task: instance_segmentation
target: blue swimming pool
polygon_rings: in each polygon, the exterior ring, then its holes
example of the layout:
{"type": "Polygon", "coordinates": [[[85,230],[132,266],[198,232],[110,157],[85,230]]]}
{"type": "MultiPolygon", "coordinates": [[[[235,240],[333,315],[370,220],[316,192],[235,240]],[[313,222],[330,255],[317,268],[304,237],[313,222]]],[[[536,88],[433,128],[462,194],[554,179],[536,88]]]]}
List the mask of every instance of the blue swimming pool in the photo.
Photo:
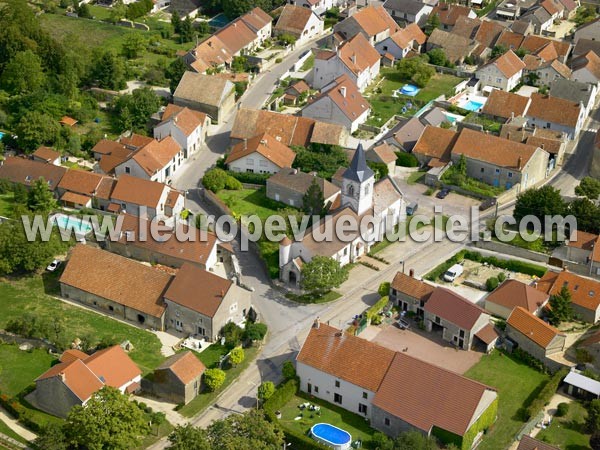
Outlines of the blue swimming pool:
{"type": "Polygon", "coordinates": [[[60,228],[67,230],[73,230],[77,235],[84,236],[92,231],[93,227],[89,220],[83,219],[73,216],[69,216],[62,214],[58,214],[54,216],[55,224],[60,228]]]}
{"type": "Polygon", "coordinates": [[[420,90],[417,86],[409,84],[405,84],[400,90],[400,93],[404,95],[411,96],[415,96],[420,90]]]}
{"type": "Polygon", "coordinates": [[[464,109],[470,111],[478,111],[482,108],[484,104],[476,101],[470,100],[468,102],[461,106],[464,109]]]}
{"type": "Polygon", "coordinates": [[[5,134],[4,132],[0,131],[0,141],[2,139],[5,134]]]}
{"type": "Polygon", "coordinates": [[[311,435],[315,440],[336,450],[345,450],[351,448],[352,439],[351,435],[347,432],[335,426],[325,423],[320,423],[314,425],[311,429],[311,435]]]}

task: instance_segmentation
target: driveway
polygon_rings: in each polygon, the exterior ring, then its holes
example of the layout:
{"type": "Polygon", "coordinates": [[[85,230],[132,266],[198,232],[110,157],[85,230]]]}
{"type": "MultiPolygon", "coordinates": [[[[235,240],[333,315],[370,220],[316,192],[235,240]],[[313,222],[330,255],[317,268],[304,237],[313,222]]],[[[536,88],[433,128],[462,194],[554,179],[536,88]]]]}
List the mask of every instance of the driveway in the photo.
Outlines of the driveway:
{"type": "MultiPolygon", "coordinates": [[[[402,330],[392,325],[380,329],[380,332],[374,332],[373,328],[377,328],[371,326],[361,334],[372,341],[392,350],[405,353],[425,361],[461,374],[465,372],[480,360],[483,354],[478,352],[459,350],[441,339],[439,335],[416,329],[402,330]]],[[[411,320],[411,326],[415,325],[411,320]]]]}

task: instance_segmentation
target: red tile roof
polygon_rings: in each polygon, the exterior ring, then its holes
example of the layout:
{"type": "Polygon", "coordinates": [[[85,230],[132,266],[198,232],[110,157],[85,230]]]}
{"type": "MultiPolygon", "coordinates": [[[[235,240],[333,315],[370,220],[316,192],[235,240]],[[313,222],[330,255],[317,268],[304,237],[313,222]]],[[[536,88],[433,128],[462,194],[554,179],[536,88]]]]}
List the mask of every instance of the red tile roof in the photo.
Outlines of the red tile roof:
{"type": "Polygon", "coordinates": [[[486,65],[495,65],[502,73],[507,79],[512,77],[525,68],[525,64],[523,62],[512,50],[508,50],[507,52],[493,60],[486,65]]]}
{"type": "Polygon", "coordinates": [[[486,297],[485,301],[497,304],[511,310],[515,307],[519,306],[528,310],[529,312],[534,313],[549,300],[549,295],[538,290],[533,287],[516,280],[506,280],[496,289],[486,297]]]}
{"type": "Polygon", "coordinates": [[[164,184],[131,176],[131,175],[124,174],[119,177],[111,195],[111,199],[128,203],[147,206],[155,209],[159,203],[165,189],[169,188],[164,184]]]}
{"type": "Polygon", "coordinates": [[[11,182],[22,184],[29,187],[36,179],[42,178],[49,183],[50,190],[54,190],[57,186],[66,172],[67,168],[19,157],[7,157],[5,161],[0,163],[0,179],[5,179],[11,182]]]}
{"type": "Polygon", "coordinates": [[[170,370],[183,384],[187,384],[196,379],[203,374],[206,369],[205,365],[197,358],[193,352],[189,351],[175,354],[165,360],[156,370],[170,370]]]}
{"type": "Polygon", "coordinates": [[[383,6],[367,6],[350,17],[357,23],[369,37],[374,36],[387,30],[392,34],[399,29],[399,27],[383,6]]]}
{"type": "Polygon", "coordinates": [[[280,168],[291,167],[296,155],[294,151],[270,135],[264,133],[253,138],[235,145],[227,158],[226,163],[229,164],[240,159],[256,152],[280,168]]]}
{"type": "Polygon", "coordinates": [[[33,154],[32,156],[46,161],[47,162],[52,162],[61,157],[61,153],[51,148],[44,146],[40,146],[33,154]]]}
{"type": "Polygon", "coordinates": [[[471,330],[479,319],[481,315],[486,313],[483,309],[461,296],[445,288],[437,287],[429,297],[424,308],[426,311],[452,323],[465,330],[471,330]]]}
{"type": "Polygon", "coordinates": [[[419,300],[426,301],[434,291],[435,287],[422,281],[408,275],[398,271],[391,283],[392,288],[402,293],[419,300]]]}
{"type": "Polygon", "coordinates": [[[379,62],[380,56],[378,52],[360,32],[357,35],[345,42],[338,48],[338,56],[351,72],[357,75],[374,66],[379,62]]]}
{"type": "Polygon", "coordinates": [[[359,118],[363,114],[370,109],[370,104],[364,98],[353,81],[345,74],[336,79],[334,85],[327,90],[321,93],[313,102],[319,102],[328,97],[341,111],[345,115],[353,122],[359,118]]]}
{"type": "Polygon", "coordinates": [[[514,117],[523,116],[527,109],[530,99],[526,97],[498,89],[494,89],[490,94],[487,101],[482,109],[482,113],[494,116],[508,119],[514,116],[514,117]]]}
{"type": "Polygon", "coordinates": [[[564,270],[560,273],[549,271],[537,282],[537,288],[551,295],[559,294],[563,286],[567,286],[572,298],[572,303],[589,310],[597,311],[600,306],[600,282],[574,274],[574,273],[564,270]]]}
{"type": "Polygon", "coordinates": [[[548,324],[522,307],[516,307],[507,320],[507,324],[538,345],[543,348],[546,348],[556,336],[561,335],[560,331],[548,324]]]}
{"type": "Polygon", "coordinates": [[[104,177],[102,175],[78,169],[69,169],[62,178],[58,186],[58,188],[84,195],[91,196],[95,195],[96,191],[104,177]]]}
{"type": "Polygon", "coordinates": [[[207,114],[187,108],[172,104],[168,104],[161,118],[162,122],[173,121],[175,126],[178,128],[187,136],[191,135],[197,128],[204,125],[207,119],[207,114]]]}
{"type": "Polygon", "coordinates": [[[439,17],[441,24],[450,26],[454,26],[460,16],[468,16],[472,10],[468,7],[459,5],[445,3],[441,3],[435,6],[430,14],[430,16],[437,14],[439,17]]]}
{"type": "Polygon", "coordinates": [[[378,390],[394,357],[393,351],[358,337],[352,336],[328,325],[321,323],[318,328],[312,328],[297,358],[297,362],[310,366],[345,381],[373,392],[378,390]]]}
{"type": "Polygon", "coordinates": [[[116,345],[96,352],[83,361],[106,385],[118,388],[140,375],[142,372],[119,345],[116,345]]]}
{"type": "Polygon", "coordinates": [[[536,93],[531,94],[531,102],[526,115],[540,120],[563,125],[575,128],[577,124],[581,111],[581,104],[564,99],[536,93]]]}
{"type": "Polygon", "coordinates": [[[443,161],[449,162],[452,148],[459,134],[452,130],[435,127],[427,125],[423,133],[419,138],[413,149],[413,153],[423,155],[427,157],[436,158],[443,161]]]}

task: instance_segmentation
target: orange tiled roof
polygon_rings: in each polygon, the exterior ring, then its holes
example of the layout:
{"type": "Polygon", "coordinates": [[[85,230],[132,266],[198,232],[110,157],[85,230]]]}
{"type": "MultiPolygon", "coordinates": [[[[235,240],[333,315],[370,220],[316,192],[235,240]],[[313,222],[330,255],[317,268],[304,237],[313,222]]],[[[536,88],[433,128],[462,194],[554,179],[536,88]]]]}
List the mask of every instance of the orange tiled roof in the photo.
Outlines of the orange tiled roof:
{"type": "Polygon", "coordinates": [[[548,294],[544,293],[533,287],[516,280],[506,280],[496,289],[486,297],[485,301],[503,306],[510,310],[518,306],[526,309],[533,314],[542,306],[546,303],[549,297],[548,294]]]}
{"type": "Polygon", "coordinates": [[[413,298],[424,301],[428,299],[435,289],[435,287],[415,278],[398,271],[391,284],[392,288],[413,298]]]}
{"type": "Polygon", "coordinates": [[[206,368],[202,362],[190,351],[186,351],[184,352],[175,354],[165,360],[156,370],[170,370],[183,384],[187,384],[202,375],[206,368]]]}
{"type": "Polygon", "coordinates": [[[552,341],[555,337],[562,334],[558,330],[545,322],[522,307],[516,307],[512,312],[507,321],[507,324],[541,347],[546,348],[552,341]]]}
{"type": "Polygon", "coordinates": [[[538,119],[571,127],[576,127],[580,115],[581,109],[580,104],[568,100],[537,93],[531,94],[531,102],[526,115],[538,119]]]}
{"type": "Polygon", "coordinates": [[[494,89],[490,94],[488,99],[483,108],[482,113],[507,119],[524,115],[530,100],[529,98],[509,92],[498,89],[494,89]]]}
{"type": "Polygon", "coordinates": [[[423,133],[419,138],[413,149],[413,153],[421,154],[425,156],[439,159],[446,162],[450,161],[450,156],[452,148],[459,134],[452,130],[435,127],[428,125],[425,129],[423,133]]]}
{"type": "Polygon", "coordinates": [[[226,161],[229,164],[239,159],[256,152],[280,168],[287,167],[291,167],[296,155],[294,151],[271,136],[264,133],[234,146],[226,161]]]}
{"type": "Polygon", "coordinates": [[[564,270],[560,273],[549,271],[537,282],[537,288],[551,295],[559,294],[563,286],[566,286],[571,294],[572,303],[589,310],[596,311],[600,306],[600,282],[574,274],[574,273],[564,270]]]}
{"type": "Polygon", "coordinates": [[[359,33],[341,45],[338,50],[338,56],[342,62],[346,65],[351,72],[357,75],[372,67],[378,63],[380,59],[379,53],[370,44],[363,34],[359,33]]]}

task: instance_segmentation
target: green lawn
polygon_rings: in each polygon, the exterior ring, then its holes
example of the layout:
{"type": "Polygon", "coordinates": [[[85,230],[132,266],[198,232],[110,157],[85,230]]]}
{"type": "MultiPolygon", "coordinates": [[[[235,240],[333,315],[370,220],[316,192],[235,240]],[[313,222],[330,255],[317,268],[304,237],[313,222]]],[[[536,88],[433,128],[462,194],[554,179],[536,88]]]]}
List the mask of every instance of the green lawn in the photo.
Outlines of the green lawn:
{"type": "MultiPolygon", "coordinates": [[[[259,351],[259,347],[252,347],[244,349],[245,357],[243,362],[237,366],[226,369],[226,378],[224,384],[217,390],[213,392],[205,391],[200,394],[189,403],[178,410],[185,417],[191,417],[201,412],[210,405],[214,403],[219,394],[225,390],[232,382],[234,382],[256,357],[259,351]]],[[[198,355],[199,359],[209,368],[215,366],[215,362],[218,363],[219,357],[227,352],[221,345],[213,345],[198,355]]]]}
{"type": "Polygon", "coordinates": [[[446,74],[436,73],[427,84],[416,96],[412,97],[401,95],[397,97],[393,97],[392,93],[411,81],[409,81],[401,78],[395,68],[382,68],[380,72],[381,76],[386,77],[383,82],[378,84],[374,83],[372,87],[366,92],[366,96],[372,108],[371,116],[367,122],[368,124],[378,126],[383,124],[394,115],[412,116],[419,108],[434,99],[443,94],[449,95],[453,93],[452,88],[460,82],[461,78],[446,74]],[[402,109],[409,101],[413,106],[402,113],[402,109]]]}
{"type": "MultiPolygon", "coordinates": [[[[159,365],[164,358],[160,352],[161,345],[157,337],[149,332],[117,321],[105,316],[80,307],[67,304],[46,294],[59,295],[57,279],[58,274],[46,274],[27,276],[18,279],[0,282],[0,316],[0,328],[4,328],[9,320],[20,317],[25,313],[30,313],[50,321],[60,317],[65,325],[67,337],[71,340],[77,337],[90,336],[93,341],[100,341],[104,339],[117,343],[128,340],[133,344],[134,350],[129,354],[145,374],[159,365]]],[[[27,385],[38,375],[27,376],[27,385]]]]}
{"type": "Polygon", "coordinates": [[[343,295],[336,291],[331,291],[323,295],[315,297],[313,294],[307,294],[299,295],[291,293],[286,294],[286,298],[294,301],[299,303],[310,304],[328,303],[338,299],[343,295]]]}
{"type": "Polygon", "coordinates": [[[16,396],[28,386],[40,375],[50,368],[55,358],[45,350],[39,349],[35,349],[31,351],[20,351],[16,345],[4,344],[0,344],[0,391],[5,394],[11,396],[16,396]]]}
{"type": "Polygon", "coordinates": [[[585,432],[585,422],[587,415],[587,411],[580,402],[574,401],[569,404],[569,410],[566,416],[553,418],[551,426],[544,430],[540,431],[536,438],[548,443],[555,445],[562,449],[575,450],[580,450],[589,449],[589,443],[590,435],[585,432]]]}
{"type": "Polygon", "coordinates": [[[411,173],[407,179],[407,184],[412,185],[423,182],[424,176],[425,178],[426,171],[419,171],[411,173]]]}
{"type": "MultiPolygon", "coordinates": [[[[0,421],[0,433],[1,433],[11,438],[23,443],[27,443],[27,441],[8,427],[8,425],[2,421],[0,421]]],[[[2,442],[0,439],[0,447],[2,447],[2,442]]]]}
{"type": "Polygon", "coordinates": [[[13,193],[9,193],[5,194],[0,194],[0,216],[7,217],[11,215],[14,202],[14,197],[13,193]]]}
{"type": "Polygon", "coordinates": [[[478,448],[480,450],[496,450],[506,448],[514,439],[519,430],[524,424],[521,412],[537,395],[542,386],[548,381],[549,377],[513,359],[510,356],[495,350],[491,355],[486,355],[474,366],[466,372],[465,376],[498,389],[499,401],[498,418],[478,448]]]}
{"type": "Polygon", "coordinates": [[[499,135],[502,123],[493,120],[473,112],[470,112],[465,118],[462,122],[476,124],[483,126],[484,131],[488,131],[499,135]]]}
{"type": "Polygon", "coordinates": [[[281,411],[282,417],[279,421],[283,428],[294,431],[298,434],[306,434],[314,424],[323,422],[333,425],[346,431],[351,434],[353,441],[359,439],[363,441],[363,448],[370,448],[370,441],[374,431],[363,417],[316,398],[312,398],[302,393],[292,398],[281,411]],[[306,410],[300,410],[297,406],[306,402],[321,406],[320,414],[306,410]],[[298,420],[294,420],[298,417],[302,417],[298,420]]]}

